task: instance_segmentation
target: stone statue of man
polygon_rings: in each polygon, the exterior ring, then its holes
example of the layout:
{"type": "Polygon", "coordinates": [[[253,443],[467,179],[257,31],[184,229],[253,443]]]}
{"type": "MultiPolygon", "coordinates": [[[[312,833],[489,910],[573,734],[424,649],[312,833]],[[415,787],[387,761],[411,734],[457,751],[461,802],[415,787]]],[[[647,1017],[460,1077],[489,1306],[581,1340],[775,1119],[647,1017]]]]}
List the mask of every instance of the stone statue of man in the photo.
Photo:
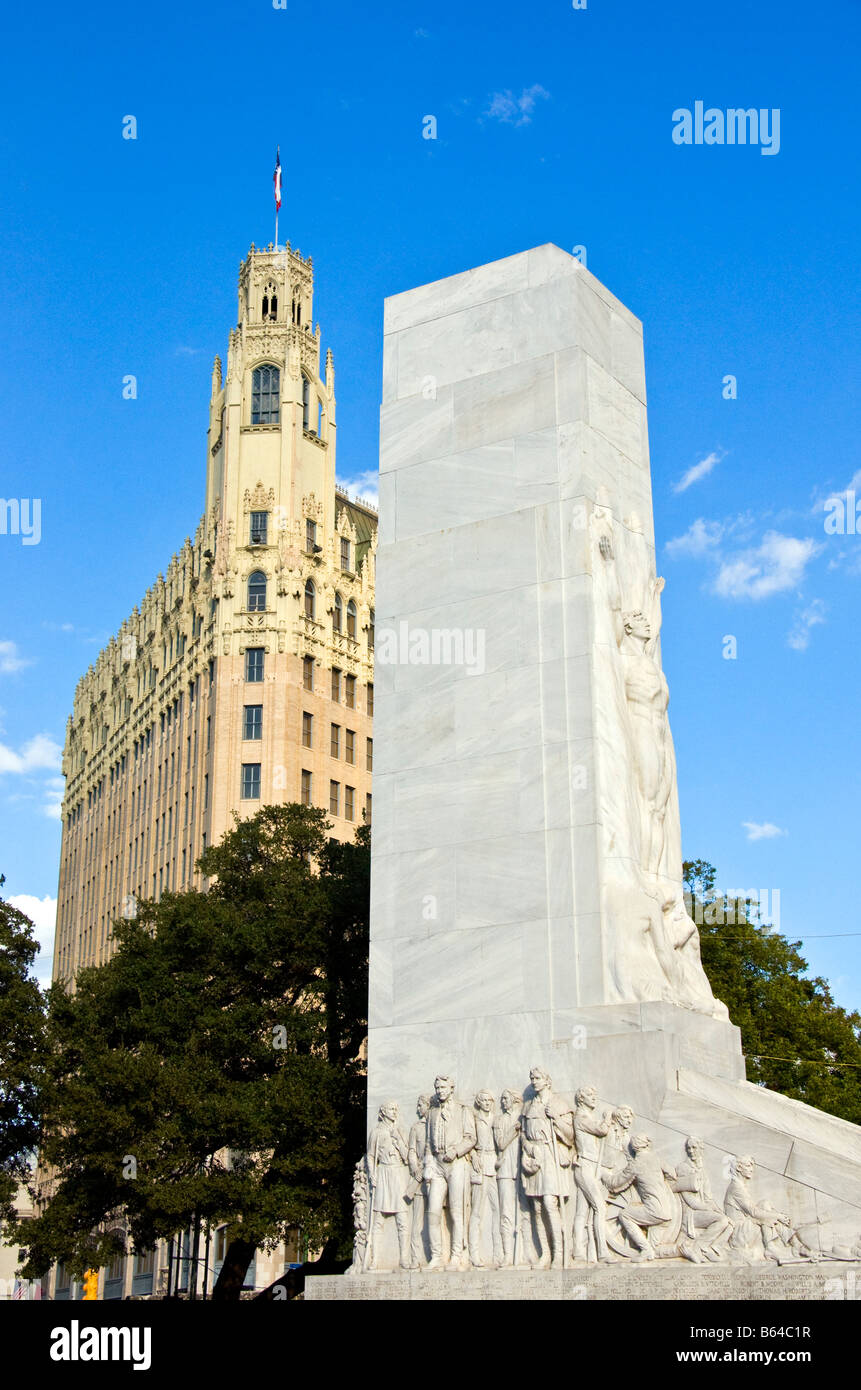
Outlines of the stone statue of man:
{"type": "MultiPolygon", "coordinates": [[[[515,1236],[518,1224],[518,1188],[520,1177],[521,1096],[515,1089],[507,1088],[502,1093],[500,1101],[501,1111],[494,1120],[493,1131],[497,1155],[496,1172],[503,1265],[513,1266],[515,1255],[515,1236]]],[[[523,1263],[525,1252],[521,1251],[518,1256],[523,1263]]],[[[521,1237],[524,1223],[520,1223],[521,1237]]]]}
{"type": "Polygon", "coordinates": [[[405,1197],[409,1173],[407,1140],[398,1124],[398,1102],[390,1101],[380,1106],[377,1124],[369,1136],[367,1159],[368,1176],[371,1188],[371,1222],[367,1268],[375,1270],[386,1216],[394,1215],[397,1228],[401,1269],[409,1268],[410,1219],[405,1197]]]}
{"type": "Polygon", "coordinates": [[[494,1267],[498,1267],[502,1262],[502,1248],[500,1234],[500,1218],[496,1174],[496,1148],[493,1129],[495,1102],[492,1093],[485,1088],[476,1094],[474,1107],[475,1115],[476,1143],[470,1154],[471,1171],[471,1206],[468,1241],[470,1261],[474,1268],[484,1268],[486,1263],[482,1247],[482,1238],[486,1233],[489,1218],[494,1267]]]}
{"type": "Polygon", "coordinates": [[[411,1267],[415,1270],[421,1268],[427,1260],[424,1238],[427,1184],[424,1175],[424,1169],[427,1140],[427,1118],[430,1107],[430,1096],[420,1095],[417,1101],[417,1118],[410,1129],[408,1147],[408,1162],[411,1180],[409,1186],[412,1190],[411,1235],[411,1267]]]}
{"type": "Polygon", "coordinates": [[[551,1268],[564,1268],[566,1254],[564,1237],[565,1205],[570,1194],[570,1171],[574,1140],[573,1121],[570,1105],[552,1094],[550,1077],[543,1067],[536,1066],[529,1072],[534,1095],[525,1105],[522,1113],[521,1164],[524,1194],[532,1203],[540,1204],[550,1238],[551,1268]]]}
{"type": "Polygon", "coordinates": [[[475,1122],[471,1110],[456,1099],[454,1078],[441,1074],[434,1081],[434,1092],[427,1120],[427,1144],[424,1170],[428,1185],[427,1198],[428,1236],[431,1256],[427,1269],[439,1269],[442,1263],[442,1236],[441,1225],[443,1204],[447,1205],[451,1232],[450,1269],[461,1269],[464,1258],[464,1237],[470,1166],[467,1157],[476,1144],[475,1122]]]}
{"type": "Polygon", "coordinates": [[[720,1209],[712,1194],[704,1160],[704,1142],[696,1136],[689,1136],[685,1142],[685,1157],[677,1167],[676,1176],[670,1185],[680,1195],[683,1206],[683,1232],[689,1243],[681,1253],[694,1262],[717,1261],[723,1258],[732,1229],[730,1218],[720,1209]]]}
{"type": "Polygon", "coordinates": [[[633,1136],[630,1143],[631,1156],[625,1168],[610,1178],[608,1188],[611,1193],[623,1193],[632,1188],[637,1199],[617,1209],[617,1219],[637,1252],[633,1257],[636,1262],[655,1259],[658,1253],[649,1239],[649,1231],[668,1222],[672,1216],[673,1193],[666,1179],[676,1177],[674,1170],[665,1168],[661,1160],[653,1150],[650,1135],[641,1133],[633,1136]]]}
{"type": "Polygon", "coordinates": [[[606,1238],[606,1192],[601,1181],[604,1142],[611,1125],[611,1113],[605,1112],[602,1117],[597,1114],[597,1092],[594,1086],[584,1086],[576,1092],[573,1119],[575,1150],[573,1173],[576,1195],[574,1223],[574,1260],[587,1262],[591,1254],[588,1236],[592,1234],[595,1257],[600,1261],[610,1260],[606,1238]]]}

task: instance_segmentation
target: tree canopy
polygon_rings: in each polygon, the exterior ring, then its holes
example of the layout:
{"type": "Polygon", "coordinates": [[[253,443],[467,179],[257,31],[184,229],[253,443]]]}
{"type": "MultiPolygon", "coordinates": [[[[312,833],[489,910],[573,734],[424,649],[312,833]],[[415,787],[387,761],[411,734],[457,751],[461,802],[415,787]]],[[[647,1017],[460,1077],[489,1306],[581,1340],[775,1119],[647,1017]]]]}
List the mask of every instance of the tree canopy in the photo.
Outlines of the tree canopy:
{"type": "Polygon", "coordinates": [[[255,1248],[283,1239],[289,1228],[301,1227],[309,1246],[335,1252],[349,1243],[352,1166],[364,1139],[363,1045],[366,1034],[369,832],[361,827],[352,845],[329,840],[324,812],[299,805],[266,806],[205,851],[199,862],[208,890],[165,894],[160,901],[140,902],[136,919],[114,924],[115,952],[106,964],[79,972],[74,993],[52,986],[43,1097],[42,1161],[53,1170],[53,1194],[42,1215],[18,1231],[29,1252],[28,1272],[37,1274],[59,1258],[75,1272],[107,1262],[118,1247],[116,1216],[123,1213],[135,1248],[144,1249],[199,1220],[228,1224],[228,1248],[215,1296],[236,1298],[255,1248]]]}
{"type": "Polygon", "coordinates": [[[792,942],[761,920],[756,901],[714,893],[715,869],[703,860],[685,862],[684,871],[692,914],[699,925],[702,961],[715,995],[727,1005],[731,1021],[740,1027],[747,1064],[747,1078],[751,1081],[856,1123],[861,1123],[861,1015],[836,1005],[827,980],[807,975],[808,964],[799,952],[800,941],[792,942]]]}
{"type": "MultiPolygon", "coordinates": [[[[31,970],[39,947],[31,920],[7,901],[0,899],[0,1222],[12,1217],[14,1199],[19,1185],[27,1181],[39,1138],[39,1095],[45,1021],[45,998],[31,970]]],[[[6,879],[0,874],[0,889],[6,879]]]]}

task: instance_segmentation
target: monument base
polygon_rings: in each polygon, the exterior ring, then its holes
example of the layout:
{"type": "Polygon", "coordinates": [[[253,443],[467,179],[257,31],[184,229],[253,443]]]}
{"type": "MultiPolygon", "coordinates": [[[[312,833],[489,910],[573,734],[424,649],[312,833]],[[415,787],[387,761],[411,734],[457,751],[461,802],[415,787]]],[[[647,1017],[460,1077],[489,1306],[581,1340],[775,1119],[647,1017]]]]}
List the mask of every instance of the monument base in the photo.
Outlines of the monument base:
{"type": "Polygon", "coordinates": [[[475,1270],[459,1273],[396,1272],[314,1277],[306,1281],[305,1299],[312,1301],[451,1301],[565,1301],[586,1300],[609,1301],[817,1301],[861,1298],[861,1263],[823,1262],[817,1264],[697,1267],[683,1261],[668,1261],[656,1266],[622,1264],[583,1266],[560,1271],[475,1270]]]}

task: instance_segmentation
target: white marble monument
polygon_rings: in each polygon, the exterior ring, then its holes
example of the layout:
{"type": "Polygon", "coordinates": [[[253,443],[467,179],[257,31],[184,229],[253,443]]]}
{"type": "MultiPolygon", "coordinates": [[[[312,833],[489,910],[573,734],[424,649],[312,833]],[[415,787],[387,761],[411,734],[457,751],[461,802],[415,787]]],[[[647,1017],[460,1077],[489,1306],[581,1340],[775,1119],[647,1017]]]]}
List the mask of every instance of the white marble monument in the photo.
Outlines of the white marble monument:
{"type": "MultiPolygon", "coordinates": [[[[649,1261],[730,1265],[800,1263],[861,1257],[861,1129],[746,1082],[738,1031],[710,990],[684,900],[676,773],[660,647],[662,581],[655,568],[641,324],[574,257],[549,244],[387,300],[381,434],[369,1039],[369,1118],[396,1098],[404,1115],[432,1091],[419,1199],[429,1225],[409,1260],[425,1297],[480,1296],[428,1290],[421,1253],[436,1270],[605,1267],[598,1297],[612,1297],[614,1267],[649,1261]],[[499,1193],[489,1195],[492,1135],[497,1145],[499,1193]]],[[[396,1269],[398,1242],[368,1253],[361,1218],[354,1269],[396,1269]]]]}

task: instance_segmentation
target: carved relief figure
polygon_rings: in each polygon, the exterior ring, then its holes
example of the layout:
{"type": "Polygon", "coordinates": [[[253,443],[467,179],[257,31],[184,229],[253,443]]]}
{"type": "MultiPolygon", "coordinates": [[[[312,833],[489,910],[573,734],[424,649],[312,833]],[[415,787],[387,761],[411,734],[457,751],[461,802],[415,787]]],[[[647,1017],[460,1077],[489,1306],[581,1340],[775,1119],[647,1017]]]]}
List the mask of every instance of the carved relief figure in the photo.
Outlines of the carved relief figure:
{"type": "Polygon", "coordinates": [[[366,1158],[364,1156],[355,1166],[352,1190],[354,1235],[353,1258],[352,1264],[347,1272],[351,1274],[359,1274],[365,1266],[368,1242],[370,1218],[369,1201],[369,1188],[366,1158]]]}
{"type": "MultiPolygon", "coordinates": [[[[570,1171],[574,1138],[573,1119],[569,1104],[552,1094],[550,1075],[541,1067],[535,1066],[530,1073],[534,1097],[525,1104],[522,1114],[521,1162],[524,1195],[532,1202],[539,1204],[550,1239],[551,1268],[563,1268],[566,1260],[564,1232],[565,1204],[570,1194],[570,1171]]],[[[534,1226],[539,1232],[542,1226],[539,1220],[534,1226]]]]}
{"type": "Polygon", "coordinates": [[[726,1246],[732,1231],[731,1219],[720,1209],[712,1194],[704,1161],[704,1145],[702,1139],[690,1135],[685,1142],[685,1157],[677,1168],[675,1179],[670,1184],[674,1191],[680,1194],[683,1206],[682,1232],[691,1244],[679,1252],[696,1263],[705,1260],[718,1261],[726,1256],[726,1246]]]}
{"type": "Polygon", "coordinates": [[[394,1215],[397,1228],[401,1268],[409,1268],[410,1219],[405,1197],[408,1175],[408,1151],[407,1140],[398,1125],[398,1103],[391,1100],[380,1107],[378,1122],[369,1137],[367,1156],[368,1175],[371,1188],[371,1203],[372,1217],[368,1247],[367,1269],[375,1267],[386,1216],[394,1215]]]}
{"type": "Polygon", "coordinates": [[[443,1205],[447,1205],[451,1234],[449,1269],[461,1269],[464,1256],[464,1237],[470,1168],[467,1159],[476,1142],[475,1124],[471,1111],[454,1097],[455,1082],[451,1077],[440,1075],[434,1081],[434,1092],[427,1122],[427,1145],[425,1157],[425,1176],[428,1181],[427,1204],[428,1235],[431,1257],[428,1269],[438,1269],[442,1263],[442,1236],[441,1225],[443,1205]]]}
{"type": "Polygon", "coordinates": [[[425,1156],[427,1143],[427,1118],[430,1107],[430,1096],[420,1095],[417,1102],[417,1119],[410,1128],[408,1147],[408,1163],[410,1174],[407,1196],[411,1203],[411,1267],[415,1270],[423,1266],[427,1258],[425,1249],[426,1181],[424,1175],[425,1156]]]}
{"type": "Polygon", "coordinates": [[[579,1088],[575,1097],[576,1107],[573,1113],[573,1124],[575,1148],[573,1175],[576,1192],[574,1223],[574,1259],[578,1261],[597,1260],[606,1261],[611,1259],[607,1246],[605,1225],[606,1192],[601,1183],[604,1141],[610,1129],[611,1117],[609,1111],[600,1117],[596,1113],[597,1093],[593,1085],[579,1088]]]}
{"type": "Polygon", "coordinates": [[[631,1156],[630,1142],[634,1113],[630,1106],[622,1105],[612,1110],[603,1152],[603,1168],[611,1173],[624,1168],[631,1156]]]}
{"type": "Polygon", "coordinates": [[[601,793],[606,856],[604,902],[610,948],[608,955],[611,991],[617,999],[663,1000],[726,1019],[726,1006],[715,1000],[699,959],[699,934],[685,910],[681,884],[681,840],[676,788],[676,763],[667,711],[669,695],[659,656],[663,579],[654,576],[652,552],[635,518],[620,525],[606,506],[595,506],[591,519],[597,677],[604,693],[597,714],[597,732],[604,771],[601,793]]]}
{"type": "Polygon", "coordinates": [[[678,1201],[667,1182],[667,1177],[675,1178],[674,1170],[666,1168],[652,1148],[650,1135],[639,1133],[630,1140],[631,1157],[623,1170],[609,1178],[608,1187],[611,1194],[623,1193],[632,1187],[636,1200],[617,1208],[616,1220],[635,1249],[634,1260],[638,1262],[654,1259],[663,1252],[650,1241],[649,1234],[652,1228],[657,1228],[662,1242],[675,1240],[680,1222],[673,1223],[678,1209],[678,1201]]]}
{"type": "MultiPolygon", "coordinates": [[[[515,1240],[519,1225],[522,1245],[523,1223],[518,1221],[518,1205],[520,1174],[521,1097],[517,1091],[507,1087],[501,1095],[501,1111],[494,1120],[493,1133],[497,1156],[496,1161],[496,1173],[502,1253],[502,1263],[506,1266],[512,1266],[515,1261],[515,1240]]],[[[525,1251],[517,1252],[523,1261],[525,1251]]]]}
{"type": "Polygon", "coordinates": [[[475,1096],[475,1112],[476,1143],[469,1156],[471,1164],[471,1206],[468,1243],[471,1264],[477,1269],[485,1266],[482,1237],[487,1235],[489,1227],[495,1268],[502,1264],[502,1250],[500,1232],[500,1219],[496,1175],[496,1148],[493,1129],[495,1099],[489,1090],[483,1089],[475,1096]]]}
{"type": "Polygon", "coordinates": [[[729,1245],[745,1262],[752,1263],[765,1258],[785,1263],[816,1258],[814,1254],[791,1224],[788,1214],[776,1210],[769,1201],[757,1202],[754,1195],[753,1182],[756,1166],[755,1161],[749,1154],[734,1159],[733,1174],[725,1196],[724,1211],[734,1225],[729,1245]]]}

